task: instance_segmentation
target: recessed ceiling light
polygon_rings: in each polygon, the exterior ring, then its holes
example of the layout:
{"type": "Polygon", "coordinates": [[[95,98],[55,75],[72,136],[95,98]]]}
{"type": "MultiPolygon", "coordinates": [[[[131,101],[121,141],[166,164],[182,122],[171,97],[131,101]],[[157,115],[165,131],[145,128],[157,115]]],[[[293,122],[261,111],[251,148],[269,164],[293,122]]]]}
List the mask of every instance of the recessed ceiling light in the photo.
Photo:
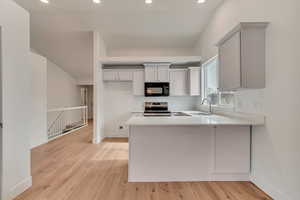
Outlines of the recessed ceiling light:
{"type": "Polygon", "coordinates": [[[39,0],[43,3],[44,3],[48,4],[49,2],[49,0],[39,0]]]}
{"type": "Polygon", "coordinates": [[[148,4],[152,4],[152,0],[145,0],[145,3],[148,4]]]}
{"type": "Polygon", "coordinates": [[[201,4],[206,2],[206,0],[198,0],[197,3],[201,4]]]}
{"type": "Polygon", "coordinates": [[[94,3],[99,4],[101,3],[101,0],[93,0],[94,3]]]}

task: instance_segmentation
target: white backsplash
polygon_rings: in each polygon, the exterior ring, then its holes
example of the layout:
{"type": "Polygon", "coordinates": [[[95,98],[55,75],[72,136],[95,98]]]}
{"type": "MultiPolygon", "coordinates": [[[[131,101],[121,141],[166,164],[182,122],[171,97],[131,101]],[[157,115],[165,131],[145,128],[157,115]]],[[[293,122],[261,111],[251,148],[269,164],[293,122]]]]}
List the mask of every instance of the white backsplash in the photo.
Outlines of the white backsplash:
{"type": "Polygon", "coordinates": [[[128,136],[128,127],[125,126],[125,122],[130,118],[132,112],[142,112],[144,109],[144,102],[149,101],[154,101],[169,102],[169,110],[172,111],[195,110],[198,101],[198,97],[153,97],[133,96],[132,83],[130,82],[104,82],[104,106],[105,104],[104,113],[104,129],[106,137],[119,137],[128,136]],[[120,126],[123,126],[123,129],[120,129],[120,126]]]}
{"type": "MultiPolygon", "coordinates": [[[[195,97],[153,97],[133,96],[132,86],[132,82],[105,82],[104,87],[104,103],[105,107],[104,112],[104,121],[105,137],[124,137],[128,136],[128,127],[126,127],[125,123],[130,117],[132,112],[142,112],[144,109],[144,102],[149,101],[154,101],[169,102],[169,111],[176,111],[193,110],[197,109],[197,105],[201,104],[201,98],[195,97]],[[120,129],[120,126],[123,126],[123,129],[120,129]]],[[[235,97],[235,102],[234,111],[237,112],[253,114],[264,114],[263,106],[264,100],[264,90],[245,90],[236,92],[235,97]]]]}
{"type": "Polygon", "coordinates": [[[144,102],[168,102],[169,110],[174,112],[175,111],[193,110],[196,109],[197,98],[193,97],[135,97],[135,106],[134,111],[143,111],[144,109],[144,102]]]}
{"type": "MultiPolygon", "coordinates": [[[[249,114],[254,114],[263,115],[265,114],[264,105],[264,89],[259,89],[261,90],[247,90],[239,91],[235,92],[234,106],[232,107],[214,107],[213,109],[220,112],[224,111],[225,112],[235,112],[249,114]]],[[[202,106],[201,103],[201,98],[199,98],[198,101],[198,109],[202,109],[206,110],[209,108],[206,106],[202,106]]]]}
{"type": "Polygon", "coordinates": [[[248,90],[240,91],[236,92],[235,97],[235,111],[238,112],[256,114],[264,114],[264,90],[262,89],[260,90],[248,90]]]}

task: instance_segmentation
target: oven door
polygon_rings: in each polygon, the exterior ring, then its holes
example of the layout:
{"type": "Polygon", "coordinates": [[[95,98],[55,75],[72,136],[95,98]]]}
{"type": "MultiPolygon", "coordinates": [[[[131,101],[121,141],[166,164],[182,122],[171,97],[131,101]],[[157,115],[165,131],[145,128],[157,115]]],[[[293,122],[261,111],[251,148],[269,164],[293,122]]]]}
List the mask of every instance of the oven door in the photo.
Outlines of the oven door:
{"type": "Polygon", "coordinates": [[[165,96],[169,96],[169,83],[165,82],[155,82],[157,83],[150,82],[146,82],[145,85],[145,95],[146,97],[165,96]]]}

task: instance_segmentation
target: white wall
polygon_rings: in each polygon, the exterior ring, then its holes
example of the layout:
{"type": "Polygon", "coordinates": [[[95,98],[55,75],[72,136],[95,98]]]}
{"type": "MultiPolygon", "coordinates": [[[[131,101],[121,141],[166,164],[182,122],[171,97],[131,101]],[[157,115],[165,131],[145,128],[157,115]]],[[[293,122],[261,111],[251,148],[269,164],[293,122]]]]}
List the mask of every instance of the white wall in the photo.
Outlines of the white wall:
{"type": "Polygon", "coordinates": [[[32,68],[32,82],[31,86],[33,91],[32,97],[33,101],[33,108],[31,112],[31,116],[33,117],[32,124],[32,131],[30,134],[30,144],[31,148],[38,146],[47,142],[47,85],[47,59],[35,53],[30,53],[30,60],[32,68]]]}
{"type": "Polygon", "coordinates": [[[80,104],[80,89],[77,84],[77,81],[70,75],[61,68],[52,62],[48,60],[47,61],[47,105],[48,109],[58,108],[65,107],[79,106],[80,104]]]}
{"type": "Polygon", "coordinates": [[[104,136],[104,115],[103,117],[104,109],[104,104],[103,93],[104,93],[102,73],[102,64],[99,62],[100,58],[106,56],[106,47],[104,42],[101,36],[98,32],[94,31],[93,34],[93,57],[94,79],[94,103],[93,108],[94,106],[94,110],[93,114],[94,114],[93,120],[94,118],[93,137],[93,143],[95,144],[100,143],[102,139],[104,136]]]}
{"type": "Polygon", "coordinates": [[[237,97],[236,110],[242,112],[247,112],[262,113],[266,115],[266,123],[265,127],[255,127],[253,130],[253,151],[252,170],[253,182],[262,188],[276,199],[284,200],[293,199],[299,199],[300,193],[300,158],[299,154],[300,150],[300,137],[298,124],[300,123],[300,101],[298,91],[300,91],[300,81],[299,77],[300,71],[298,57],[299,59],[299,43],[300,28],[298,20],[300,16],[299,10],[300,6],[300,1],[296,0],[288,0],[284,1],[280,0],[226,0],[216,11],[203,33],[195,50],[206,59],[216,55],[217,51],[215,44],[222,36],[240,21],[268,21],[271,23],[267,30],[266,53],[266,89],[238,92],[237,97]]]}
{"type": "Polygon", "coordinates": [[[133,93],[132,82],[105,82],[104,85],[104,133],[105,137],[128,137],[128,127],[125,126],[126,121],[129,119],[133,111],[136,112],[144,112],[144,101],[156,101],[169,102],[169,110],[173,111],[194,110],[197,103],[197,97],[155,97],[149,98],[134,96],[133,93]],[[124,126],[124,129],[119,129],[119,126],[124,126]]]}
{"type": "MultiPolygon", "coordinates": [[[[48,60],[47,61],[47,108],[50,109],[60,108],[67,107],[75,107],[81,105],[81,97],[80,88],[77,84],[77,80],[70,75],[66,72],[59,66],[48,60]]],[[[80,121],[80,109],[75,111],[69,111],[64,114],[64,119],[70,123],[74,123],[80,121]]],[[[51,126],[59,114],[59,112],[52,112],[47,114],[47,129],[51,126]]]]}
{"type": "Polygon", "coordinates": [[[2,168],[1,174],[2,180],[2,190],[1,199],[4,200],[12,199],[26,189],[31,186],[30,157],[30,147],[29,134],[31,133],[32,107],[32,90],[31,86],[32,74],[32,69],[30,65],[29,54],[30,49],[29,40],[29,14],[23,9],[10,0],[0,0],[0,25],[2,33],[1,43],[2,51],[1,61],[2,63],[2,83],[3,99],[2,103],[3,121],[4,127],[2,131],[2,168]]]}

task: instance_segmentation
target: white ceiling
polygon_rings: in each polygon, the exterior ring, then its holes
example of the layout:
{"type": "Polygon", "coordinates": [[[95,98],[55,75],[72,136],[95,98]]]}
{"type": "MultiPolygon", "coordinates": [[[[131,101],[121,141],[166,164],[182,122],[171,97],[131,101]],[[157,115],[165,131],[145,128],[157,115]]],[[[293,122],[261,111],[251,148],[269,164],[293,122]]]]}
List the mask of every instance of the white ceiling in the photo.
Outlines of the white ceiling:
{"type": "Polygon", "coordinates": [[[147,48],[192,48],[199,37],[202,30],[215,9],[224,0],[208,0],[203,4],[197,4],[197,0],[153,0],[153,4],[147,6],[143,0],[103,0],[100,5],[94,4],[92,0],[49,0],[51,4],[44,4],[37,0],[14,0],[20,5],[30,11],[31,15],[31,41],[32,47],[59,65],[75,77],[83,79],[92,75],[92,68],[91,45],[92,39],[91,30],[95,30],[100,31],[108,49],[147,48]]]}

